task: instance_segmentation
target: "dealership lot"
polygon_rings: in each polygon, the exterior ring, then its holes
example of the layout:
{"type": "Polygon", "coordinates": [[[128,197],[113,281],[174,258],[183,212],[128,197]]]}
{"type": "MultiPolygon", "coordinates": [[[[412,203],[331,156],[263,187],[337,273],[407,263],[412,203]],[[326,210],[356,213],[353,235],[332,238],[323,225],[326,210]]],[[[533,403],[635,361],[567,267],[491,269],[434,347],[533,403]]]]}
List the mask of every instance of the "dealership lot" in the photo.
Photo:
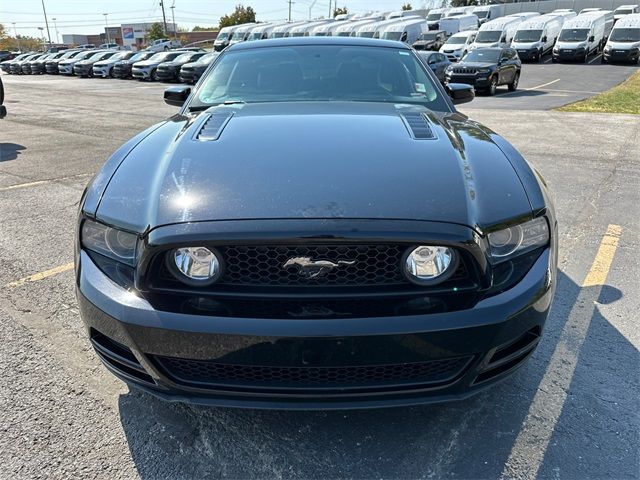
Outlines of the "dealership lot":
{"type": "Polygon", "coordinates": [[[0,339],[0,478],[62,477],[140,478],[346,478],[532,478],[635,478],[640,470],[638,406],[640,330],[637,325],[640,231],[638,216],[640,172],[640,118],[634,116],[560,113],[545,110],[614,86],[636,70],[632,67],[600,65],[598,58],[589,65],[525,64],[520,91],[492,98],[482,97],[460,109],[507,137],[544,176],[554,192],[560,225],[560,280],[556,299],[541,345],[527,365],[507,381],[471,399],[454,404],[375,411],[335,412],[274,412],[199,408],[163,403],[145,394],[132,392],[108,374],[91,351],[81,326],[73,292],[73,230],[79,197],[89,178],[112,151],[136,132],[176,112],[160,100],[164,85],[125,81],[42,76],[4,77],[9,115],[0,125],[0,339]]]}

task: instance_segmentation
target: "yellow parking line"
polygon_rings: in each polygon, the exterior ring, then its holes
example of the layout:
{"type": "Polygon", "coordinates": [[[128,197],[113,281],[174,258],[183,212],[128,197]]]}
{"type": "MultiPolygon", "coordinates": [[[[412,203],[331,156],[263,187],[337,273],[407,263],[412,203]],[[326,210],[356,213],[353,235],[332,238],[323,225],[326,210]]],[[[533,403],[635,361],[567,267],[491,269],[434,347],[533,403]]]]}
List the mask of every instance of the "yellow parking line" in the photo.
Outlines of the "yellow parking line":
{"type": "Polygon", "coordinates": [[[599,285],[603,285],[606,279],[617,248],[622,230],[621,226],[613,225],[609,225],[600,245],[593,264],[581,287],[589,287],[599,285]]]}
{"type": "Polygon", "coordinates": [[[583,282],[582,287],[567,318],[544,375],[532,400],[526,417],[514,443],[502,473],[502,477],[511,478],[517,476],[517,472],[527,471],[527,478],[536,478],[561,415],[570,390],[580,354],[588,333],[596,304],[608,275],[623,229],[616,225],[609,225],[603,237],[592,265],[583,282]]]}
{"type": "Polygon", "coordinates": [[[75,263],[71,262],[48,270],[40,272],[30,276],[26,277],[20,279],[9,283],[4,286],[8,287],[18,287],[26,283],[39,281],[44,279],[67,271],[73,269],[75,263]]]}

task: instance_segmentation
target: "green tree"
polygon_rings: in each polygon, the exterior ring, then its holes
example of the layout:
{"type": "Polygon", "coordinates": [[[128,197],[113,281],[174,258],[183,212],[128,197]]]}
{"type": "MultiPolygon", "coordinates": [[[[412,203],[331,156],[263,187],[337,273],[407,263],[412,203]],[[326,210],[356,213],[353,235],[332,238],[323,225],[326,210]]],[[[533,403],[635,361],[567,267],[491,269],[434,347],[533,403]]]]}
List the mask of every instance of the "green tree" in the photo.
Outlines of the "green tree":
{"type": "Polygon", "coordinates": [[[217,31],[218,29],[218,27],[210,26],[202,26],[196,25],[192,30],[193,32],[200,31],[217,31]]]}
{"type": "Polygon", "coordinates": [[[402,10],[404,11],[408,11],[413,10],[411,3],[404,3],[406,4],[402,5],[402,10]]]}
{"type": "Polygon", "coordinates": [[[478,5],[479,4],[477,0],[451,0],[451,7],[472,6],[478,5]]]}
{"type": "Polygon", "coordinates": [[[158,39],[165,38],[166,36],[163,30],[163,27],[161,23],[153,23],[147,33],[146,38],[150,41],[156,40],[158,39]]]}
{"type": "Polygon", "coordinates": [[[344,7],[338,7],[334,8],[333,12],[333,16],[334,18],[339,15],[348,14],[348,10],[346,6],[342,6],[344,7]]]}
{"type": "Polygon", "coordinates": [[[219,27],[222,28],[228,26],[237,25],[247,23],[252,23],[256,21],[256,14],[252,7],[246,7],[240,4],[235,7],[234,12],[229,15],[225,15],[221,17],[219,23],[219,27]]]}

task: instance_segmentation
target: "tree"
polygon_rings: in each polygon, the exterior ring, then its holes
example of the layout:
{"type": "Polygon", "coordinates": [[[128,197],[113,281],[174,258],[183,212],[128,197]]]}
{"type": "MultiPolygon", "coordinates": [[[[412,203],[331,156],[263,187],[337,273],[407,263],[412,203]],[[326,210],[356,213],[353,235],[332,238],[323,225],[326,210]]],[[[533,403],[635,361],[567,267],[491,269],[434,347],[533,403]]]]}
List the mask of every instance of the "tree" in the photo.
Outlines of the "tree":
{"type": "Polygon", "coordinates": [[[338,7],[334,8],[333,12],[333,16],[334,18],[339,15],[344,15],[348,14],[348,10],[346,6],[342,6],[344,7],[338,7]]]}
{"type": "Polygon", "coordinates": [[[228,26],[237,25],[247,23],[252,23],[256,21],[256,14],[252,7],[245,7],[240,4],[235,7],[233,14],[221,16],[219,23],[219,27],[222,28],[228,26]]]}
{"type": "Polygon", "coordinates": [[[156,40],[158,39],[165,38],[166,36],[164,32],[163,27],[161,23],[153,23],[150,28],[146,35],[146,38],[150,41],[156,40]]]}
{"type": "Polygon", "coordinates": [[[478,5],[478,1],[476,0],[451,0],[451,7],[470,6],[474,5],[478,5]]]}
{"type": "Polygon", "coordinates": [[[402,10],[404,11],[408,11],[413,10],[411,3],[406,3],[402,6],[402,10]]]}
{"type": "Polygon", "coordinates": [[[197,25],[192,29],[193,32],[200,31],[217,31],[218,29],[218,27],[211,26],[211,27],[204,26],[204,27],[197,25]]]}

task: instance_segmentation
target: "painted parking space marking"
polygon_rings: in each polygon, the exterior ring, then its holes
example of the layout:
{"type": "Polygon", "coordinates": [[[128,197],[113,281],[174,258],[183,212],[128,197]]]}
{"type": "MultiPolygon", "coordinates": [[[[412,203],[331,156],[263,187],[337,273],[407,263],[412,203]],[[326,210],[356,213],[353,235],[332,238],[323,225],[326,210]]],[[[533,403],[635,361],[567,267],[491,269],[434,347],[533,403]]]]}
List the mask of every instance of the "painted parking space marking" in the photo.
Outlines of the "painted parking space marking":
{"type": "Polygon", "coordinates": [[[597,56],[592,59],[592,60],[587,63],[590,64],[591,64],[602,56],[602,54],[598,54],[597,56]]]}
{"type": "Polygon", "coordinates": [[[616,225],[609,225],[602,239],[593,263],[582,284],[582,288],[569,314],[543,378],[540,383],[504,468],[502,477],[511,478],[516,471],[527,471],[529,478],[537,478],[548,447],[568,396],[582,346],[586,338],[601,290],[607,278],[623,229],[616,225]]]}
{"type": "Polygon", "coordinates": [[[13,288],[22,286],[27,283],[31,283],[39,281],[59,274],[70,270],[74,268],[74,263],[70,262],[51,269],[40,272],[17,280],[9,283],[4,286],[8,287],[13,288]]]}
{"type": "Polygon", "coordinates": [[[524,91],[531,91],[539,89],[546,86],[551,85],[562,80],[559,78],[554,80],[553,80],[546,83],[542,84],[532,87],[522,89],[510,92],[501,93],[501,94],[494,95],[494,97],[510,95],[524,91]]]}
{"type": "Polygon", "coordinates": [[[85,177],[93,176],[93,173],[88,173],[86,174],[81,174],[63,177],[36,181],[23,183],[0,187],[0,192],[18,189],[38,186],[54,182],[85,177]]]}

